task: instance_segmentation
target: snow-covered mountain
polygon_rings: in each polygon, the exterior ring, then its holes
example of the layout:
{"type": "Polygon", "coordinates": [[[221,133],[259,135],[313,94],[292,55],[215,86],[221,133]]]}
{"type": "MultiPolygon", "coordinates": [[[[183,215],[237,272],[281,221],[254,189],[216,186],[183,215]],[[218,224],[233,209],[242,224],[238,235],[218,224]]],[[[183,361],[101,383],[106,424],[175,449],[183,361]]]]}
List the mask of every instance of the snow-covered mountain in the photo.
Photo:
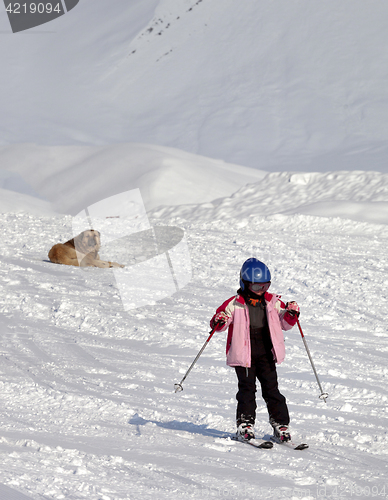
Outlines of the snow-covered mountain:
{"type": "Polygon", "coordinates": [[[0,85],[0,142],[4,144],[29,142],[52,145],[76,144],[97,145],[136,142],[169,146],[197,154],[255,168],[283,170],[386,170],[388,129],[387,123],[388,101],[387,31],[388,5],[384,2],[368,2],[361,0],[328,0],[316,3],[306,0],[291,3],[287,0],[244,2],[235,0],[116,0],[107,4],[104,0],[82,1],[70,13],[27,32],[13,35],[4,9],[0,10],[0,29],[3,49],[0,53],[0,67],[4,69],[0,85]]]}
{"type": "MultiPolygon", "coordinates": [[[[387,301],[388,238],[387,105],[387,4],[357,0],[242,2],[235,0],[81,0],[76,7],[61,18],[24,33],[12,34],[4,9],[0,8],[1,41],[0,118],[0,500],[144,500],[223,498],[309,500],[333,498],[387,498],[387,332],[384,306],[387,301]],[[173,392],[208,336],[209,321],[216,308],[237,290],[241,263],[252,255],[266,262],[273,275],[271,290],[300,303],[302,327],[324,389],[330,394],[326,404],[320,400],[318,387],[298,330],[286,331],[286,360],[278,369],[281,390],[289,402],[293,438],[310,443],[310,448],[300,453],[277,446],[270,450],[256,450],[229,439],[235,429],[236,376],[225,364],[225,334],[215,334],[177,395],[173,392]],[[125,269],[85,269],[51,264],[46,255],[53,244],[73,237],[77,213],[132,189],[141,194],[148,230],[129,234],[126,219],[93,220],[102,227],[101,257],[125,264],[125,269]],[[165,276],[151,266],[164,257],[172,286],[159,295],[165,276]],[[128,232],[108,242],[107,228],[118,224],[128,232]],[[128,308],[127,297],[141,295],[142,305],[128,308]],[[134,268],[139,279],[123,280],[134,268]]],[[[257,435],[269,438],[268,416],[258,391],[257,435]]]]}

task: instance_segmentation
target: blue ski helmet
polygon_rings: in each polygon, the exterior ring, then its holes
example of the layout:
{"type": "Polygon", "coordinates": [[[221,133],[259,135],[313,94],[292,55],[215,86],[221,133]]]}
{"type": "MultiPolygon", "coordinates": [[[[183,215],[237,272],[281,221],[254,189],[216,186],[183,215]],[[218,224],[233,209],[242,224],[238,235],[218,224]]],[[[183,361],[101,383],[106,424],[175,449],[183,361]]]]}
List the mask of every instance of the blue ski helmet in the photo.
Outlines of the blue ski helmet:
{"type": "Polygon", "coordinates": [[[243,263],[240,272],[240,286],[243,291],[245,288],[245,283],[266,283],[271,281],[271,275],[269,270],[267,266],[262,262],[255,258],[250,258],[243,263]]]}

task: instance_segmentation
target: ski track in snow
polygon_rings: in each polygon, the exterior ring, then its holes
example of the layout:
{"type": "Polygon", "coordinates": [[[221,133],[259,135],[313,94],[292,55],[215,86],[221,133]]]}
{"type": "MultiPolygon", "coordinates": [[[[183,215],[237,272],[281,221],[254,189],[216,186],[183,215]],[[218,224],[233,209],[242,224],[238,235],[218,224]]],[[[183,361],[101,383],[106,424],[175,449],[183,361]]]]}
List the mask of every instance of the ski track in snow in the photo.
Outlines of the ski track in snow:
{"type": "MultiPolygon", "coordinates": [[[[25,214],[2,214],[0,224],[3,237],[0,252],[0,386],[1,408],[0,450],[1,458],[0,483],[23,496],[14,498],[112,500],[228,497],[235,498],[303,498],[308,500],[338,495],[344,498],[388,498],[387,469],[387,356],[388,346],[384,305],[387,300],[387,226],[301,215],[257,217],[193,222],[178,218],[161,221],[185,229],[192,260],[193,272],[192,282],[175,295],[143,308],[125,312],[111,271],[58,266],[47,262],[47,253],[53,242],[64,241],[71,230],[71,217],[41,217],[25,214]],[[175,395],[172,384],[179,382],[207,337],[210,318],[220,303],[235,293],[241,262],[253,255],[268,263],[274,277],[271,290],[282,294],[284,300],[296,299],[301,307],[301,323],[324,389],[330,395],[326,405],[318,399],[319,391],[297,328],[285,333],[287,358],[278,368],[280,386],[290,405],[294,438],[309,443],[311,449],[298,453],[276,446],[271,450],[252,450],[227,438],[234,429],[236,381],[234,371],[225,365],[225,334],[216,334],[183,385],[185,391],[175,395]]],[[[268,437],[270,430],[266,411],[258,395],[257,433],[268,437]]]]}

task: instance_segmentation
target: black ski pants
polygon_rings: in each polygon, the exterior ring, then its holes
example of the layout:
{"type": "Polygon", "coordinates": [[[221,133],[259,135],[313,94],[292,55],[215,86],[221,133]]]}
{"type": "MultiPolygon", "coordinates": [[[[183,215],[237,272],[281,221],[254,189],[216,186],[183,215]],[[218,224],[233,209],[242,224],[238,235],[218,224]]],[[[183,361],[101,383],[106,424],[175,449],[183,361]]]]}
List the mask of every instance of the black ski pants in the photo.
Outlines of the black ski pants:
{"type": "Polygon", "coordinates": [[[272,352],[262,348],[262,342],[256,341],[255,337],[251,337],[251,349],[252,353],[251,368],[247,368],[240,366],[235,367],[236,372],[238,379],[238,390],[236,397],[238,402],[236,415],[236,419],[239,424],[242,415],[253,423],[255,422],[256,412],[256,377],[261,385],[262,396],[267,406],[269,417],[274,419],[278,423],[288,425],[290,419],[285,397],[279,392],[276,368],[272,352]]]}

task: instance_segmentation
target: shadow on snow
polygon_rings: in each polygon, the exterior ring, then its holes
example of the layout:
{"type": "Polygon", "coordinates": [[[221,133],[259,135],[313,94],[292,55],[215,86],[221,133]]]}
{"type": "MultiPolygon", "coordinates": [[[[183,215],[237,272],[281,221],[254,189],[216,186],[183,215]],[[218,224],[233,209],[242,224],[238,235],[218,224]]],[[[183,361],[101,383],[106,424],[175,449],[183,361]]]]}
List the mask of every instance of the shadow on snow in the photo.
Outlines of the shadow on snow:
{"type": "Polygon", "coordinates": [[[209,428],[206,424],[199,425],[188,422],[182,422],[175,420],[167,422],[163,422],[154,420],[147,420],[141,417],[136,413],[129,421],[128,423],[137,427],[137,431],[138,435],[142,435],[140,427],[150,423],[157,425],[157,426],[165,429],[176,430],[187,432],[194,434],[200,434],[206,436],[210,436],[216,438],[224,438],[229,436],[229,434],[218,430],[209,428]]]}

